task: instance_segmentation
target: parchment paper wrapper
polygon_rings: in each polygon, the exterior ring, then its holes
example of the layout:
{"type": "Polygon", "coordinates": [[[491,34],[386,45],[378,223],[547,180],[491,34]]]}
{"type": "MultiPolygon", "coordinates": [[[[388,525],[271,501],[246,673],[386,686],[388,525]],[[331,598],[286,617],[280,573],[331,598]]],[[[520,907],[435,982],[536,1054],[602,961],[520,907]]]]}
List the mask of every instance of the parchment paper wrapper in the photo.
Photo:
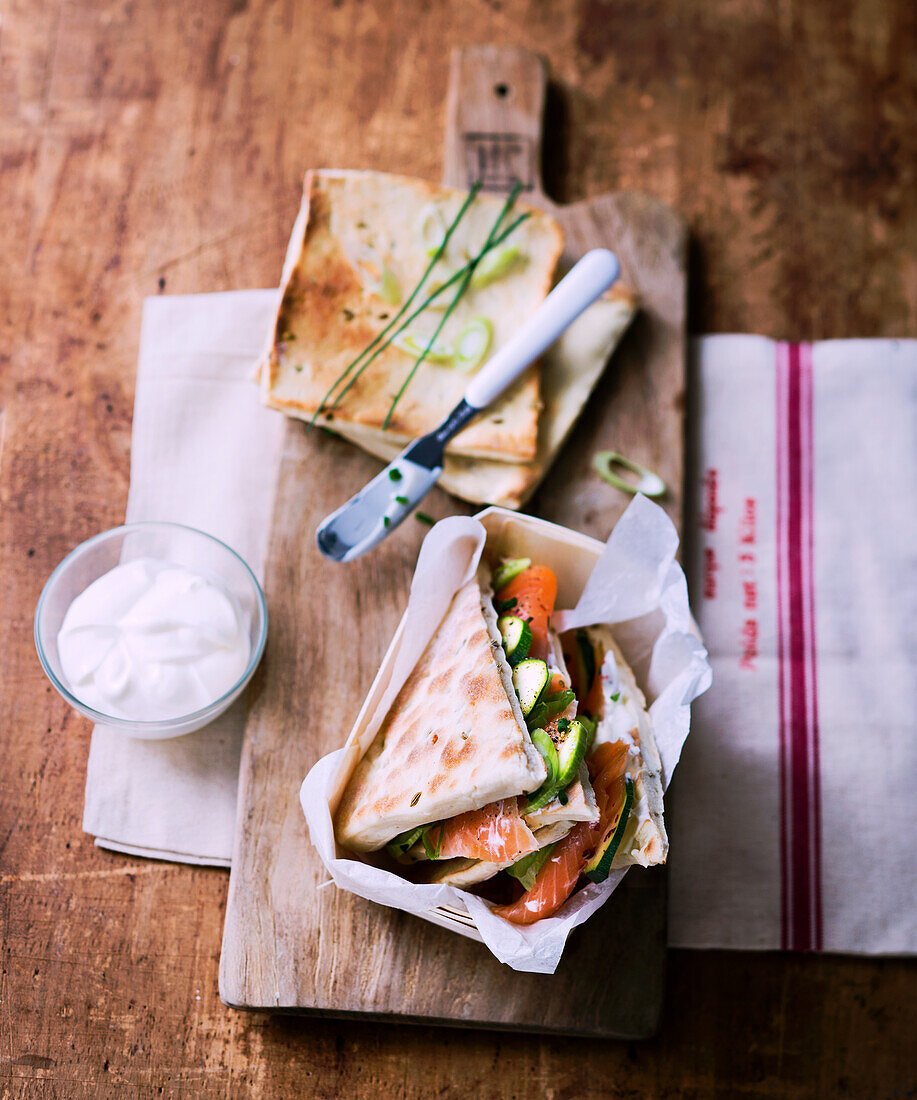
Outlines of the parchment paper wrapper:
{"type": "Polygon", "coordinates": [[[408,606],[345,746],[318,761],[303,782],[300,797],[313,844],[337,886],[373,901],[409,912],[483,942],[499,960],[522,972],[554,973],[569,935],[607,900],[627,871],[614,872],[603,884],[590,884],[578,890],[555,916],[527,927],[515,926],[492,914],[488,903],[465,890],[443,885],[417,885],[336,845],[332,817],[349,776],[375,736],[392,703],[445,614],[454,593],[474,575],[485,541],[498,555],[525,556],[551,567],[558,576],[558,608],[553,623],[560,629],[600,623],[610,624],[647,697],[667,786],[689,730],[691,701],[708,688],[712,678],[706,651],[693,626],[684,574],[675,559],[679,537],[662,509],[640,496],[635,498],[604,544],[565,528],[494,507],[473,518],[451,517],[438,523],[423,542],[412,584],[408,606]]]}

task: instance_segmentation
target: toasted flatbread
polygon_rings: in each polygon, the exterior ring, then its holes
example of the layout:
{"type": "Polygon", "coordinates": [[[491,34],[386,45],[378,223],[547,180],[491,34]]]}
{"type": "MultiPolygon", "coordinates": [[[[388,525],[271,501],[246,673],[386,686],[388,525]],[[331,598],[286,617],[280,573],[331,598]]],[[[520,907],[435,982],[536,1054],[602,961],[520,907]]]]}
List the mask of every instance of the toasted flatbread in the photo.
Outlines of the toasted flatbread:
{"type": "MultiPolygon", "coordinates": [[[[288,249],[280,306],[269,349],[260,367],[261,394],[267,406],[310,420],[337,379],[385,326],[399,308],[392,298],[407,297],[421,277],[430,259],[420,231],[427,210],[448,225],[464,200],[464,192],[418,180],[372,172],[310,172],[306,178],[302,211],[288,249]]],[[[425,361],[400,400],[387,430],[382,426],[393,399],[417,360],[405,351],[389,345],[365,371],[335,409],[318,421],[339,431],[359,432],[362,444],[397,448],[436,427],[461,399],[469,376],[451,364],[425,361]]],[[[481,288],[470,288],[444,326],[440,339],[452,344],[471,319],[484,315],[493,326],[490,356],[524,324],[548,293],[564,240],[553,218],[519,203],[515,210],[531,210],[531,215],[506,242],[518,246],[520,257],[510,270],[481,288]]],[[[529,369],[501,398],[448,445],[449,454],[528,463],[536,457],[541,402],[538,366],[529,369]]],[[[478,195],[451,240],[442,277],[459,267],[482,246],[504,202],[500,197],[478,195]]],[[[443,313],[429,308],[410,325],[417,337],[430,338],[443,313]]]]}
{"type": "Polygon", "coordinates": [[[335,820],[335,833],[340,844],[355,851],[375,851],[399,834],[418,825],[446,819],[504,798],[535,790],[546,778],[546,768],[529,736],[515,693],[493,614],[476,578],[457,591],[443,620],[393,704],[373,742],[351,776],[341,798],[335,820]]]}
{"type": "Polygon", "coordinates": [[[664,825],[662,768],[644,695],[637,684],[633,673],[608,627],[596,626],[587,628],[589,639],[605,653],[602,669],[605,713],[597,728],[594,745],[625,740],[631,745],[628,768],[634,776],[635,796],[625,833],[612,863],[613,869],[635,864],[646,866],[665,862],[668,850],[668,841],[664,825]],[[610,694],[619,694],[618,701],[611,701],[610,694]]]}
{"type": "MultiPolygon", "coordinates": [[[[530,462],[511,463],[447,453],[439,484],[456,496],[475,503],[490,503],[513,509],[519,509],[536,489],[562,446],[638,308],[637,295],[618,284],[578,318],[543,356],[541,362],[541,395],[543,407],[540,415],[535,459],[530,462]]],[[[385,461],[390,461],[399,453],[400,447],[356,425],[338,423],[333,426],[341,435],[385,461]]]]}

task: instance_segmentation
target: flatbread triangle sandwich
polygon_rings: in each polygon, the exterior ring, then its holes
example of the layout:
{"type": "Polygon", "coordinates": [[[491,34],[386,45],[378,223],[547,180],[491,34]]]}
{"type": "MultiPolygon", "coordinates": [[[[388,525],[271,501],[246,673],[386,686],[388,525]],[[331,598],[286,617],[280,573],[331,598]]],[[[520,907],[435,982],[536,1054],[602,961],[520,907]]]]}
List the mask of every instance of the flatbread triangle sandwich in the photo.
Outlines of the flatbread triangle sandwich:
{"type": "Polygon", "coordinates": [[[645,700],[608,626],[595,626],[559,636],[551,624],[558,584],[551,569],[525,559],[482,560],[476,576],[455,594],[446,614],[349,779],[335,813],[335,834],[340,846],[359,853],[384,852],[391,865],[423,880],[472,889],[501,902],[493,910],[512,923],[530,924],[555,914],[581,881],[601,882],[616,868],[665,862],[668,844],[664,826],[661,767],[645,700]]]}

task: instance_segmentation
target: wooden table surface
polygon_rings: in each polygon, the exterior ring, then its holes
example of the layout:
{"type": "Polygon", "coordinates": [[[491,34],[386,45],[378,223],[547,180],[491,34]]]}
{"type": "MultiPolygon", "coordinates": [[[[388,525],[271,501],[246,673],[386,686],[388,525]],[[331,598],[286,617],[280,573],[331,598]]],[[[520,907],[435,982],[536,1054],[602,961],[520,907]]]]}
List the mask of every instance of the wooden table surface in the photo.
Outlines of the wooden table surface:
{"type": "Polygon", "coordinates": [[[917,1086],[913,1026],[917,1013],[917,967],[904,961],[671,951],[667,1006],[659,1038],[634,1045],[239,1014],[224,1008],[217,997],[217,968],[227,879],[223,872],[129,859],[97,850],[80,829],[89,727],[57,697],[40,672],[30,637],[34,604],[50,570],[75,543],[122,520],[127,489],[133,384],[142,300],[146,295],[274,285],[307,166],[371,167],[437,177],[449,47],[486,40],[523,45],[548,57],[554,79],[545,157],[547,186],[562,202],[618,188],[646,189],[681,210],[693,228],[691,331],[758,331],[785,338],[914,335],[917,318],[917,28],[913,0],[621,0],[414,2],[403,0],[201,0],[197,3],[10,0],[0,30],[0,309],[0,1092],[4,1096],[347,1096],[574,1098],[584,1096],[904,1096],[917,1086]]]}

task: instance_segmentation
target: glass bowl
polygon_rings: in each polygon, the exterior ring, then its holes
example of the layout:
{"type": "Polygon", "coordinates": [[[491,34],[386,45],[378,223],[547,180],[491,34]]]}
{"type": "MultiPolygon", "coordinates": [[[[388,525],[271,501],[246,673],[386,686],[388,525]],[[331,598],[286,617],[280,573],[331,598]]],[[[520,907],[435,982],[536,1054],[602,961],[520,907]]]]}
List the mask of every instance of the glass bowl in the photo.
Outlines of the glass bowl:
{"type": "Polygon", "coordinates": [[[262,656],[267,636],[267,610],[263,592],[252,570],[241,557],[221,541],[193,528],[169,522],[142,522],[123,525],[97,535],[77,546],[56,568],[43,588],[36,608],[34,634],[38,655],[45,673],[64,700],[92,721],[135,738],[155,740],[183,736],[204,726],[226,710],[246,688],[262,656]],[[249,633],[251,652],[245,671],[233,687],[207,706],[178,717],[152,721],[131,720],[102,713],[80,700],[69,688],[62,669],[56,638],[71,602],[94,581],[114,567],[140,558],[152,558],[179,565],[214,578],[237,600],[249,633]]]}

